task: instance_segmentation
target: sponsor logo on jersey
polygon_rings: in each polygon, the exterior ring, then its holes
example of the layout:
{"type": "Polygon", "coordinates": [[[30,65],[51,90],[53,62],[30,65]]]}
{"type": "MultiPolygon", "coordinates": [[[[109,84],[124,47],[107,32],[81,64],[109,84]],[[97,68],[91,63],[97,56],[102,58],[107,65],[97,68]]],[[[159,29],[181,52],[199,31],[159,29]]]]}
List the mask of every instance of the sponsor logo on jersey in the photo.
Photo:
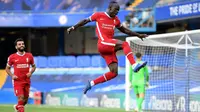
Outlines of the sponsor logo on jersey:
{"type": "Polygon", "coordinates": [[[100,20],[105,20],[102,18],[100,18],[100,20]]]}
{"type": "Polygon", "coordinates": [[[17,64],[17,66],[15,67],[20,68],[28,68],[29,67],[28,64],[17,64]]]}
{"type": "Polygon", "coordinates": [[[107,29],[114,29],[116,27],[114,25],[106,24],[103,23],[102,26],[102,28],[107,29]]]}

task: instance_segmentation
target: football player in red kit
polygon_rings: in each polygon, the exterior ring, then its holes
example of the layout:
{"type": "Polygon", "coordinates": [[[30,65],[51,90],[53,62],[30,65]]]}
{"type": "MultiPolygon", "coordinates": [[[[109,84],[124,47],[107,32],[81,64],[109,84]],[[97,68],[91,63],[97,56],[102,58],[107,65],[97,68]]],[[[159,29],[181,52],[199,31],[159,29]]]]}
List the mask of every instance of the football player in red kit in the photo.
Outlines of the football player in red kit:
{"type": "Polygon", "coordinates": [[[14,92],[17,97],[18,97],[18,101],[17,105],[14,105],[14,108],[16,112],[24,112],[24,107],[26,104],[28,100],[29,96],[30,82],[31,84],[30,79],[31,77],[36,68],[35,64],[34,63],[34,59],[31,53],[29,53],[25,52],[25,47],[24,40],[20,38],[18,38],[15,42],[15,47],[17,50],[17,52],[13,54],[11,54],[8,58],[7,67],[6,65],[6,70],[7,74],[11,76],[13,81],[14,92]],[[12,65],[14,69],[14,73],[11,72],[11,69],[12,65]],[[32,66],[31,70],[30,71],[30,66],[32,66]]]}
{"type": "Polygon", "coordinates": [[[134,72],[137,72],[147,64],[147,62],[142,63],[140,64],[136,64],[134,59],[133,54],[130,47],[128,43],[117,39],[113,39],[114,35],[114,29],[116,28],[120,30],[122,32],[129,35],[130,36],[136,36],[143,40],[143,38],[147,37],[147,35],[145,34],[140,34],[132,31],[126,28],[121,24],[119,19],[118,19],[117,15],[120,9],[120,8],[117,2],[110,2],[108,9],[106,12],[97,12],[92,15],[88,18],[82,20],[75,25],[67,29],[68,33],[69,33],[82,26],[83,26],[89,22],[96,21],[96,32],[98,36],[98,42],[97,47],[98,45],[98,50],[100,54],[105,60],[110,70],[110,71],[99,77],[98,78],[88,82],[88,83],[85,89],[84,90],[84,94],[86,94],[88,90],[90,90],[92,86],[108,81],[114,78],[118,75],[118,61],[116,56],[116,52],[120,50],[123,50],[130,63],[132,66],[134,72]]]}

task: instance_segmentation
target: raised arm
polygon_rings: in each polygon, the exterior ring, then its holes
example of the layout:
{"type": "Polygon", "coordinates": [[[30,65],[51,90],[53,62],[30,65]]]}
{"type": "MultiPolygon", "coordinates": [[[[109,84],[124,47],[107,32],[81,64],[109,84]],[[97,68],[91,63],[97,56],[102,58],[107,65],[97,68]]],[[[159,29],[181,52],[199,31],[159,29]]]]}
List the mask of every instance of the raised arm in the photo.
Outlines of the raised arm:
{"type": "Polygon", "coordinates": [[[73,31],[78,28],[85,25],[90,22],[95,21],[99,18],[100,14],[100,13],[97,12],[93,14],[89,17],[80,21],[75,25],[67,29],[68,34],[70,34],[71,31],[73,31]]]}
{"type": "Polygon", "coordinates": [[[120,26],[122,27],[118,27],[118,31],[119,30],[124,33],[130,36],[136,36],[142,40],[144,39],[142,38],[145,38],[149,35],[144,34],[140,34],[132,31],[130,29],[126,28],[122,25],[120,26]]]}
{"type": "Polygon", "coordinates": [[[80,27],[85,25],[86,24],[90,22],[90,20],[91,19],[88,18],[84,19],[80,21],[75,25],[67,29],[68,34],[70,34],[70,32],[80,27]]]}

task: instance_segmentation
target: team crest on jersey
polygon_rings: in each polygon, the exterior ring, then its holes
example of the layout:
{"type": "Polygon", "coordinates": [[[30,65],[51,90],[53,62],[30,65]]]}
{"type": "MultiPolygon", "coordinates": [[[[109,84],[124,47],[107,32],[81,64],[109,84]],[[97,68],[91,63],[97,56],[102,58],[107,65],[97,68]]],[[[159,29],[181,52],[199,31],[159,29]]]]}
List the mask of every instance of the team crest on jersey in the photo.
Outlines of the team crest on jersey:
{"type": "Polygon", "coordinates": [[[29,62],[29,58],[26,58],[26,61],[29,62]]]}

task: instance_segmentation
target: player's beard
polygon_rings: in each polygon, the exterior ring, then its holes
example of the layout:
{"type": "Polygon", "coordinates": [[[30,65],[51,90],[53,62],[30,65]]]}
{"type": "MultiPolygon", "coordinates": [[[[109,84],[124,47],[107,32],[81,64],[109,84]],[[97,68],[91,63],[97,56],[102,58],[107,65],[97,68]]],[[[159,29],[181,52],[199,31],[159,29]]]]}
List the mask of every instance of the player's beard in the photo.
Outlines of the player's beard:
{"type": "Polygon", "coordinates": [[[114,17],[118,14],[115,13],[112,13],[111,16],[114,17]]]}
{"type": "Polygon", "coordinates": [[[25,51],[25,47],[19,47],[17,50],[21,52],[24,52],[25,51]]]}

